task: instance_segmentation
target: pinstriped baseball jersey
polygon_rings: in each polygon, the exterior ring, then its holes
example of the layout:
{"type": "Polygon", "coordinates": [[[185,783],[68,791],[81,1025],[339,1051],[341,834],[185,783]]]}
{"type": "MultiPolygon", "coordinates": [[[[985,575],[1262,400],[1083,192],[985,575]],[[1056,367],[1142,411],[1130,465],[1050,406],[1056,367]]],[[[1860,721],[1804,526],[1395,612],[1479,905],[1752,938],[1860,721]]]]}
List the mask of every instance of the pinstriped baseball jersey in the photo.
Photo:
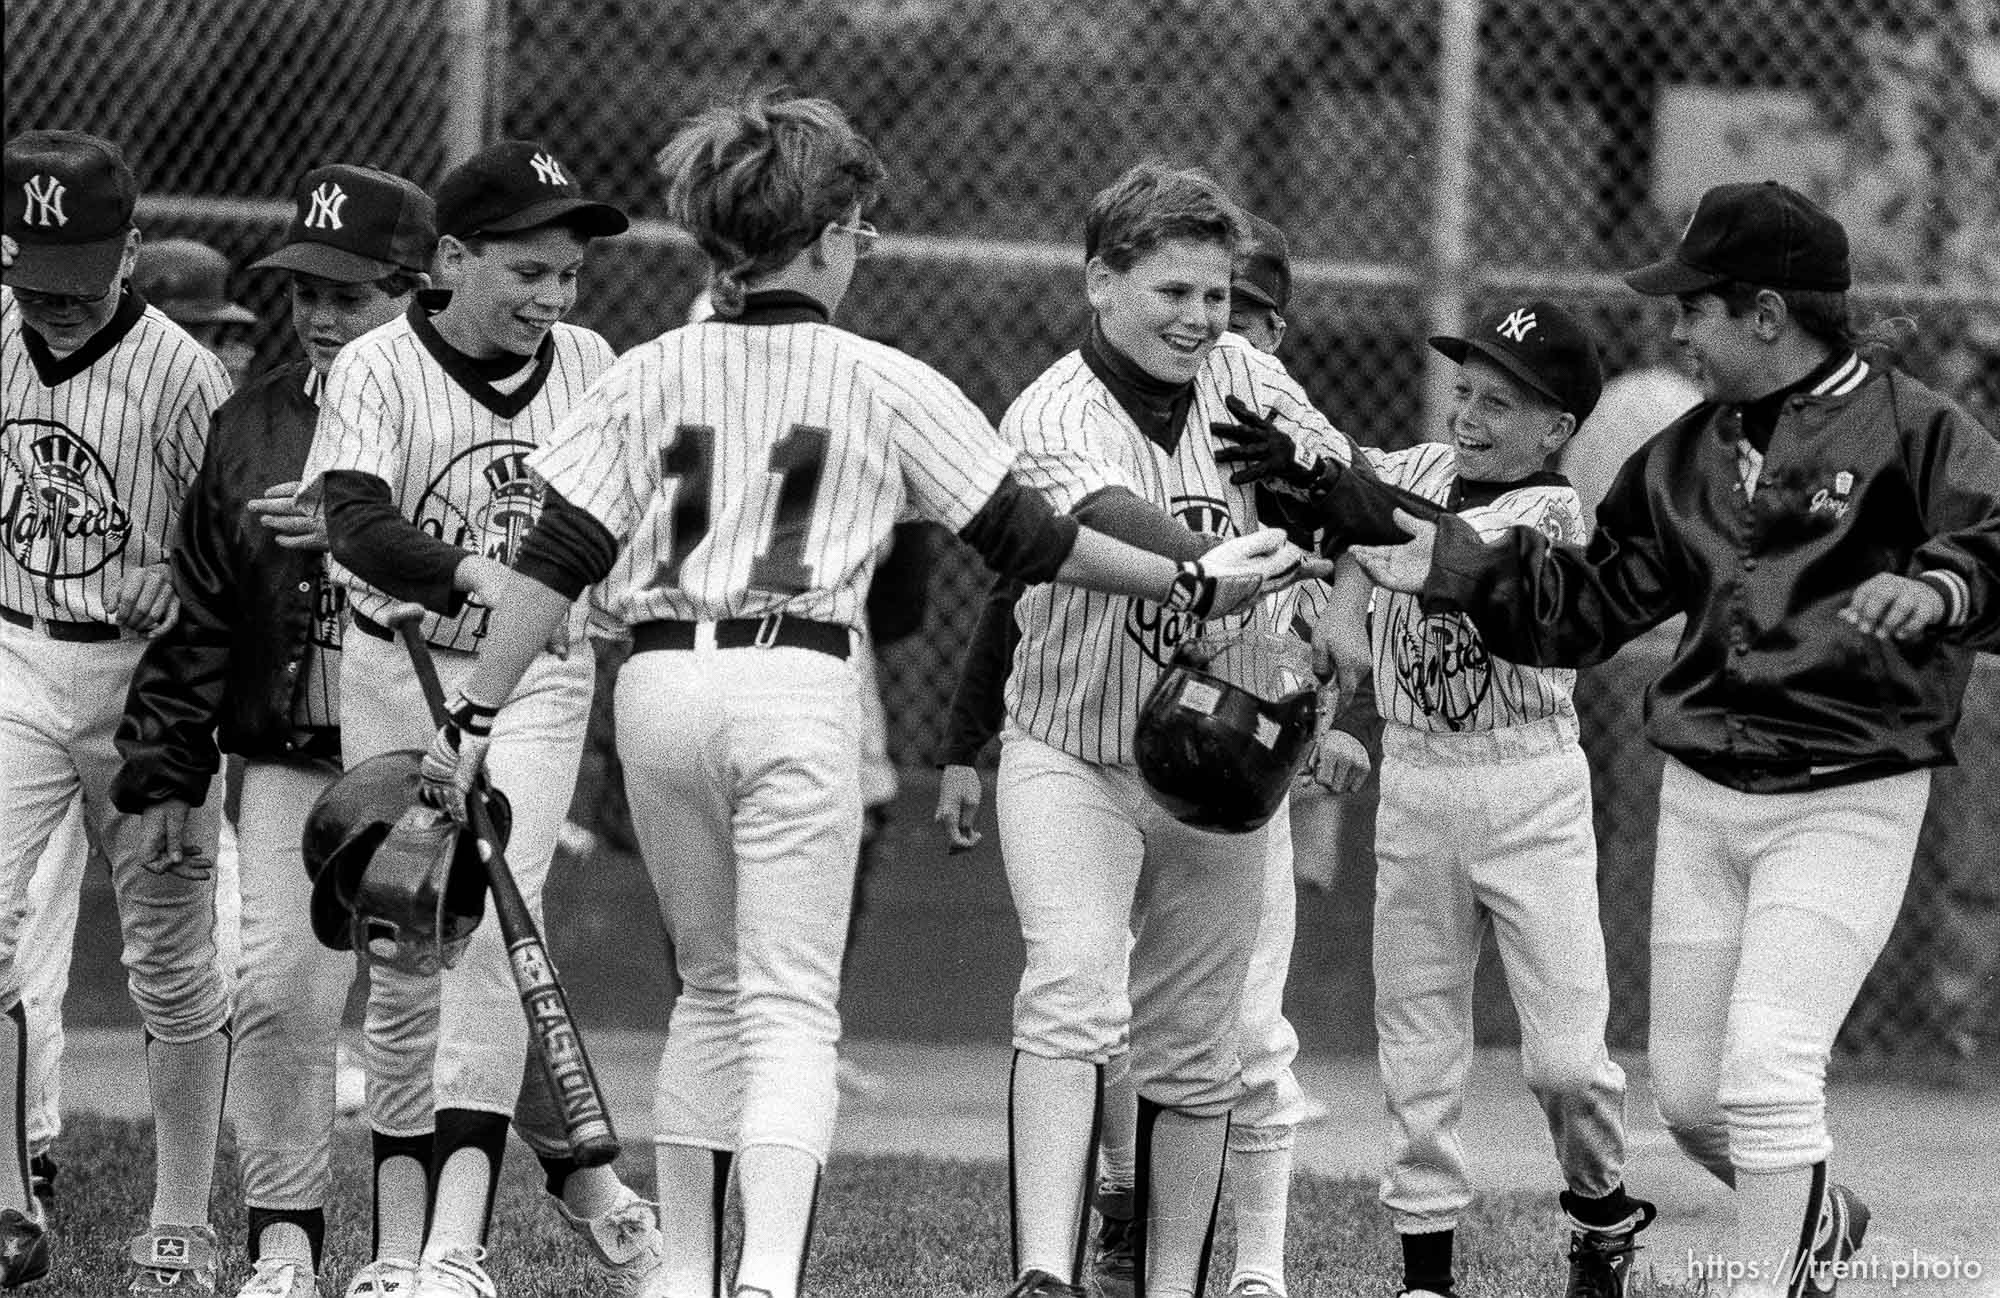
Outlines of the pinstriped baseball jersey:
{"type": "MultiPolygon", "coordinates": [[[[1417,596],[1376,589],[1369,616],[1377,705],[1385,721],[1439,733],[1498,729],[1558,715],[1573,716],[1574,670],[1530,667],[1496,659],[1487,652],[1473,624],[1461,614],[1424,615],[1417,596]]],[[[1559,485],[1536,483],[1514,488],[1487,504],[1458,511],[1488,541],[1514,526],[1533,526],[1558,541],[1581,542],[1586,532],[1580,499],[1566,482],[1559,485]]],[[[1442,503],[1449,499],[1457,474],[1451,448],[1427,443],[1377,460],[1383,480],[1442,503]]]]}
{"type": "MultiPolygon", "coordinates": [[[[609,343],[590,330],[558,323],[523,371],[493,383],[448,370],[442,343],[427,325],[416,325],[414,304],[410,312],[343,347],[328,377],[314,442],[303,473],[302,497],[314,498],[329,470],[349,470],[375,475],[388,483],[394,503],[407,519],[432,537],[508,564],[541,510],[542,487],[526,467],[527,455],[547,440],[560,420],[615,358],[609,343]]],[[[424,615],[425,639],[438,648],[472,652],[485,633],[488,609],[470,600],[457,616],[424,615]]],[[[331,565],[355,612],[380,622],[394,601],[336,562],[331,565]]]]}
{"type": "Polygon", "coordinates": [[[0,303],[0,391],[4,391],[4,427],[0,430],[0,604],[16,612],[62,621],[109,621],[108,599],[130,570],[165,560],[185,493],[200,464],[212,414],[231,391],[222,363],[160,312],[128,294],[104,330],[77,352],[60,359],[28,343],[13,292],[6,289],[0,303]]]}
{"type": "MultiPolygon", "coordinates": [[[[1015,472],[1065,512],[1102,488],[1121,487],[1166,511],[1194,531],[1227,538],[1260,525],[1252,490],[1232,484],[1213,456],[1221,444],[1208,427],[1212,420],[1230,421],[1223,399],[1232,393],[1257,410],[1268,411],[1305,449],[1347,461],[1352,449],[1276,360],[1245,345],[1217,345],[1195,379],[1195,396],[1173,453],[1148,439],[1077,351],[1056,362],[1015,401],[1002,421],[1001,434],[1023,451],[1015,472]]],[[[1157,603],[1044,584],[1026,590],[1014,613],[1022,632],[1006,685],[1009,720],[1044,742],[1087,762],[1129,763],[1130,737],[1139,707],[1176,646],[1194,627],[1157,603]]]]}
{"type": "Polygon", "coordinates": [[[599,520],[623,544],[617,565],[602,586],[604,607],[627,624],[657,619],[708,620],[779,613],[844,625],[859,626],[877,555],[895,523],[910,511],[959,531],[991,496],[1011,466],[1014,454],[956,386],[921,361],[817,321],[749,325],[710,321],[670,331],[622,357],[528,464],[551,488],[599,520]]]}

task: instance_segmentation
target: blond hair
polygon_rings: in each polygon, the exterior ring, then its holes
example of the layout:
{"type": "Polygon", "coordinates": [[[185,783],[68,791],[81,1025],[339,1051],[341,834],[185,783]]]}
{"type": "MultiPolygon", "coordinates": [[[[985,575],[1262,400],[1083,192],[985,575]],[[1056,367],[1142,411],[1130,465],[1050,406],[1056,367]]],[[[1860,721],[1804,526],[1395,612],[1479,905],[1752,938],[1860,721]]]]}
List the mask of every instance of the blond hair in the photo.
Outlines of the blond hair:
{"type": "Polygon", "coordinates": [[[691,233],[711,264],[710,294],[717,315],[726,319],[741,313],[746,283],[782,268],[817,238],[826,225],[872,203],[886,175],[874,149],[836,105],[822,98],[787,98],[767,93],[710,108],[689,120],[657,156],[657,165],[668,181],[668,217],[691,233]]]}

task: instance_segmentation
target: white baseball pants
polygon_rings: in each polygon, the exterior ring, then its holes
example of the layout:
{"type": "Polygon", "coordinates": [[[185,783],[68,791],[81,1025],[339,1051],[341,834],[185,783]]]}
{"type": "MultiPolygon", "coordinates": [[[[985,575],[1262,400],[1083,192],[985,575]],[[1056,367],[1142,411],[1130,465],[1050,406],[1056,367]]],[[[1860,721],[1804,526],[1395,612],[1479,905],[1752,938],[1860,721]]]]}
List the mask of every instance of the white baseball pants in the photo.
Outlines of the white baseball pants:
{"type": "Polygon", "coordinates": [[[1552,719],[1493,731],[1438,736],[1391,723],[1385,731],[1377,831],[1378,874],[1373,943],[1378,1048],[1392,1130],[1390,1160],[1379,1193],[1400,1234],[1451,1229],[1473,1196],[1458,1129],[1473,1046],[1472,989],[1483,933],[1491,924],[1520,1021],[1524,1078],[1546,1116],[1569,1190],[1598,1198],[1623,1182],[1625,1076],[1603,1044],[1610,998],[1598,904],[1590,777],[1573,718],[1552,719]]]}

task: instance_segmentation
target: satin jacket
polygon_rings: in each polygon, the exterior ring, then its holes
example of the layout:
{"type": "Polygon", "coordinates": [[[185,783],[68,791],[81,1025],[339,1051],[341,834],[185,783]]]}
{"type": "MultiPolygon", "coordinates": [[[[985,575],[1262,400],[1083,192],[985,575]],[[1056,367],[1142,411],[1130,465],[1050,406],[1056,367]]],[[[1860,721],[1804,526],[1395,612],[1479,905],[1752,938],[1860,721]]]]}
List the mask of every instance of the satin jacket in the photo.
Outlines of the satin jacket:
{"type": "Polygon", "coordinates": [[[135,672],[115,742],[125,761],[111,787],[115,806],[131,814],[169,799],[201,804],[223,751],[263,760],[338,761],[337,731],[300,731],[293,724],[294,700],[325,577],[320,553],[283,548],[244,508],[271,485],[298,478],[313,437],[319,408],[307,389],[309,366],[301,361],[270,372],[229,399],[215,416],[203,464],[183,506],[171,566],[181,609],[174,626],[148,645],[135,672]]]}
{"type": "Polygon", "coordinates": [[[1751,792],[1790,791],[1948,762],[1973,649],[2000,649],[2000,441],[1957,406],[1905,374],[1864,368],[1785,399],[1765,455],[1746,454],[1737,406],[1703,402],[1633,454],[1598,510],[1596,532],[1586,547],[1554,544],[1537,531],[1518,528],[1488,546],[1449,518],[1441,520],[1425,606],[1466,610],[1495,654],[1528,664],[1584,666],[1604,661],[1627,641],[1680,612],[1688,617],[1678,648],[1645,699],[1648,736],[1658,747],[1721,783],[1751,792]],[[1916,640],[1901,642],[1865,636],[1838,616],[1858,586],[1881,571],[1927,580],[1946,598],[1946,621],[1916,640]]]}

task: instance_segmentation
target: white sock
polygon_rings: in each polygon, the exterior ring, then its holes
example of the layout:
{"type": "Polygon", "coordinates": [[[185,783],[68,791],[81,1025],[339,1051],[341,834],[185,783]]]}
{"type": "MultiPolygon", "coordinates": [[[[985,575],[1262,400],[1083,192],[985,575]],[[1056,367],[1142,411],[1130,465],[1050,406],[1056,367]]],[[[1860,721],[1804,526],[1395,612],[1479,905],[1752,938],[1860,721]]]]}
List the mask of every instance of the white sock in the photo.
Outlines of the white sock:
{"type": "Polygon", "coordinates": [[[1731,1256],[1736,1260],[1756,1263],[1760,1279],[1755,1284],[1739,1284],[1736,1293],[1745,1296],[1782,1295],[1789,1280],[1788,1268],[1795,1257],[1807,1212],[1817,1216],[1819,1203],[1810,1202],[1814,1168],[1807,1167],[1769,1173],[1737,1170],[1735,1199],[1737,1228],[1731,1256]]]}
{"type": "Polygon", "coordinates": [[[1192,1298],[1198,1286],[1201,1257],[1212,1230],[1225,1157],[1229,1120],[1227,1113],[1204,1118],[1162,1108],[1153,1126],[1148,1154],[1148,1189],[1145,1274],[1147,1298],[1192,1298]]]}
{"type": "Polygon", "coordinates": [[[720,1207],[715,1183],[718,1160],[725,1156],[709,1148],[657,1142],[655,1148],[660,1227],[662,1231],[665,1257],[658,1298],[715,1298],[719,1273],[717,1216],[720,1207]]]}
{"type": "Polygon", "coordinates": [[[423,1261],[435,1260],[454,1247],[481,1244],[488,1206],[487,1198],[492,1175],[486,1152],[467,1144],[452,1151],[439,1175],[430,1233],[423,1249],[423,1261]]]}
{"type": "Polygon", "coordinates": [[[1230,1149],[1226,1163],[1225,1180],[1233,1207],[1236,1249],[1229,1285],[1256,1278],[1284,1291],[1284,1253],[1289,1193],[1293,1164],[1293,1148],[1288,1144],[1282,1148],[1230,1149]]]}
{"type": "Polygon", "coordinates": [[[0,1107],[0,1120],[6,1121],[9,1143],[8,1166],[0,1171],[0,1209],[11,1208],[30,1216],[34,1214],[25,1126],[25,1083],[27,1040],[24,1007],[15,999],[0,1015],[0,1097],[4,1097],[4,1107],[0,1107]]]}
{"type": "Polygon", "coordinates": [[[1108,1060],[1103,1069],[1103,1093],[1098,1180],[1102,1183],[1128,1187],[1133,1184],[1136,1170],[1136,1153],[1137,1097],[1132,1082],[1130,1052],[1121,1052],[1108,1060]]]}
{"type": "Polygon", "coordinates": [[[152,1224],[191,1226],[207,1224],[231,1042],[220,1030],[184,1044],[148,1040],[146,1050],[156,1141],[156,1186],[151,1215],[152,1224]]]}
{"type": "Polygon", "coordinates": [[[1019,1273],[1037,1268],[1073,1285],[1092,1190],[1085,1178],[1091,1150],[1093,1120],[1098,1103],[1098,1067],[1087,1060],[1052,1059],[1017,1051],[1014,1057],[1010,1109],[1012,1175],[1017,1189],[1014,1213],[1019,1273]]]}
{"type": "Polygon", "coordinates": [[[304,1228],[292,1221],[270,1223],[259,1233],[258,1250],[261,1258],[295,1260],[310,1269],[312,1264],[311,1241],[304,1228]]]}
{"type": "Polygon", "coordinates": [[[737,1179],[743,1210],[742,1254],[735,1279],[736,1286],[763,1289],[774,1298],[797,1298],[808,1233],[812,1218],[820,1170],[819,1160],[802,1150],[787,1146],[755,1145],[746,1147],[737,1158],[737,1179]]]}

